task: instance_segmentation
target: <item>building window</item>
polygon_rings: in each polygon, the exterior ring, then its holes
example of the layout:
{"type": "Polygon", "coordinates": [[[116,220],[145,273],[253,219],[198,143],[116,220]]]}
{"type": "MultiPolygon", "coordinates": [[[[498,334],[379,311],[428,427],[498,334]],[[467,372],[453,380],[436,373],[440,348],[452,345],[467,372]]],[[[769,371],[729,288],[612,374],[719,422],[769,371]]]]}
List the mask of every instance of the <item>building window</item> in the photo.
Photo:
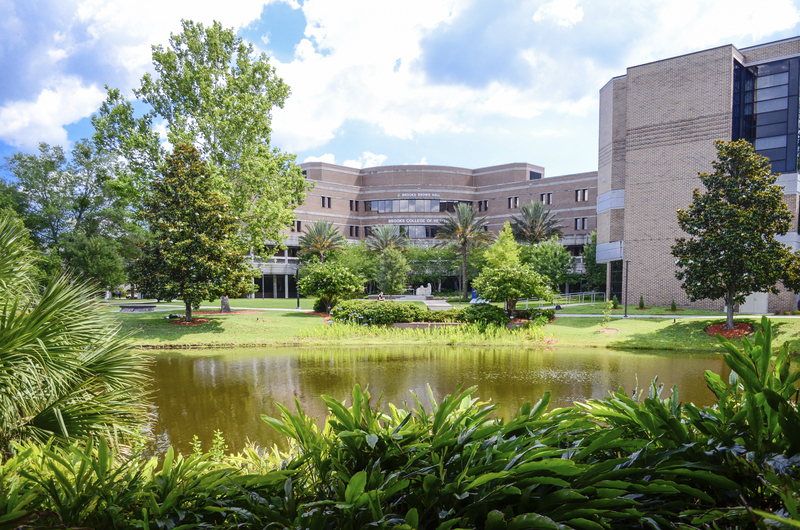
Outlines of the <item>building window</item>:
{"type": "Polygon", "coordinates": [[[582,229],[585,230],[586,230],[588,225],[586,216],[583,218],[582,219],[582,229]]]}
{"type": "Polygon", "coordinates": [[[325,208],[326,204],[326,197],[322,196],[324,197],[321,197],[321,207],[324,208],[325,208]]]}
{"type": "Polygon", "coordinates": [[[293,222],[292,231],[301,232],[301,221],[299,220],[297,220],[293,222]]]}
{"type": "Polygon", "coordinates": [[[354,236],[354,226],[350,225],[352,226],[349,226],[349,236],[352,237],[354,236]]]}
{"type": "Polygon", "coordinates": [[[482,212],[483,210],[483,201],[478,201],[479,212],[482,212]]]}
{"type": "Polygon", "coordinates": [[[588,189],[578,189],[576,190],[575,191],[575,198],[576,202],[587,201],[588,201],[588,189]]]}
{"type": "Polygon", "coordinates": [[[575,230],[586,230],[588,225],[588,219],[585,217],[581,218],[575,218],[575,230]]]}
{"type": "Polygon", "coordinates": [[[372,226],[366,226],[365,229],[365,237],[370,237],[372,234],[372,226]]]}
{"type": "Polygon", "coordinates": [[[589,191],[588,189],[584,189],[583,192],[583,199],[584,201],[588,201],[589,199],[589,191]]]}
{"type": "Polygon", "coordinates": [[[546,195],[547,194],[543,193],[541,194],[540,195],[540,202],[545,203],[546,203],[546,195]]]}
{"type": "Polygon", "coordinates": [[[553,205],[553,194],[551,193],[547,193],[547,204],[553,205]]]}
{"type": "Polygon", "coordinates": [[[307,172],[306,170],[302,170],[302,174],[303,176],[307,176],[307,172]]]}
{"type": "Polygon", "coordinates": [[[350,226],[349,229],[350,237],[359,237],[359,227],[357,226],[350,226]]]}
{"type": "Polygon", "coordinates": [[[519,207],[519,197],[509,197],[508,200],[508,208],[510,209],[519,207]]]}
{"type": "Polygon", "coordinates": [[[355,237],[359,237],[359,226],[356,226],[355,229],[355,237]]]}
{"type": "Polygon", "coordinates": [[[354,201],[355,205],[355,211],[358,212],[359,210],[359,208],[358,201],[354,201]]]}
{"type": "Polygon", "coordinates": [[[542,174],[541,172],[531,171],[530,172],[529,180],[538,180],[542,178],[542,174]]]}
{"type": "Polygon", "coordinates": [[[331,208],[331,197],[327,197],[327,208],[331,208]]]}
{"type": "Polygon", "coordinates": [[[574,221],[574,229],[576,230],[580,230],[580,218],[575,218],[574,221]]]}

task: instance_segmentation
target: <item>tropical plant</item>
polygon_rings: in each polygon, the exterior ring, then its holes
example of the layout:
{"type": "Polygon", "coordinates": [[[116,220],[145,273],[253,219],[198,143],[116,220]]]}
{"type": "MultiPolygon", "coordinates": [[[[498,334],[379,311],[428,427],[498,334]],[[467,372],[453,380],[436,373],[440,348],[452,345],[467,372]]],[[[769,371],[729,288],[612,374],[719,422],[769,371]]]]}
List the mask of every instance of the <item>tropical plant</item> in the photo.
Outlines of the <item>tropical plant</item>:
{"type": "Polygon", "coordinates": [[[347,243],[345,238],[340,234],[331,221],[320,219],[310,224],[306,223],[305,228],[305,232],[299,241],[300,249],[297,254],[303,255],[318,256],[320,263],[324,263],[326,255],[334,253],[345,247],[347,243]]]}
{"type": "Polygon", "coordinates": [[[792,259],[791,251],[775,237],[786,234],[791,227],[792,215],[783,199],[784,189],[776,184],[778,176],[771,172],[771,163],[769,159],[756,153],[752,145],[745,140],[728,142],[716,140],[717,159],[712,164],[715,173],[698,175],[706,191],[694,190],[693,201],[686,210],[678,208],[678,225],[690,237],[677,239],[671,253],[676,257],[676,276],[691,301],[724,299],[726,307],[726,328],[733,329],[733,305],[745,302],[745,297],[754,292],[777,292],[776,284],[782,279],[792,259]]]}
{"type": "Polygon", "coordinates": [[[516,239],[521,242],[531,244],[535,244],[549,240],[554,237],[561,237],[563,226],[560,221],[553,215],[548,207],[542,202],[531,201],[531,203],[520,205],[520,212],[518,216],[511,215],[511,226],[516,239]]]}
{"type": "Polygon", "coordinates": [[[253,271],[246,259],[246,252],[237,236],[240,222],[230,211],[224,195],[216,190],[206,165],[199,157],[199,152],[190,145],[180,144],[167,159],[162,177],[152,182],[153,192],[144,199],[144,218],[148,223],[152,238],[141,244],[142,255],[134,264],[134,275],[142,291],[159,299],[181,298],[185,306],[185,321],[192,322],[192,308],[198,308],[202,300],[211,300],[220,295],[240,296],[252,288],[253,271]]]}
{"type": "Polygon", "coordinates": [[[5,460],[13,451],[12,441],[33,440],[43,443],[52,437],[59,444],[90,435],[104,436],[112,440],[120,440],[137,431],[144,418],[147,380],[146,357],[132,350],[123,337],[118,336],[118,326],[107,313],[98,309],[93,297],[98,287],[64,275],[52,278],[42,293],[34,282],[36,254],[26,243],[27,234],[21,222],[7,215],[0,215],[0,453],[5,460]]]}
{"type": "Polygon", "coordinates": [[[399,250],[405,250],[408,246],[408,240],[400,231],[398,226],[394,225],[377,225],[372,228],[371,235],[366,238],[365,243],[367,250],[375,252],[382,252],[387,249],[391,248],[399,250]]]}
{"type": "Polygon", "coordinates": [[[454,215],[449,215],[444,219],[440,221],[435,238],[443,241],[440,245],[450,245],[456,248],[461,258],[461,271],[462,297],[467,298],[468,287],[467,266],[468,255],[471,249],[485,246],[492,242],[495,238],[494,234],[486,230],[487,224],[487,217],[476,218],[474,209],[471,204],[463,202],[456,205],[454,215]]]}
{"type": "Polygon", "coordinates": [[[473,282],[475,287],[483,298],[493,301],[504,301],[509,312],[515,312],[517,300],[536,298],[544,299],[552,296],[552,292],[545,277],[537,272],[529,265],[506,265],[495,268],[487,267],[473,282]]]}
{"type": "Polygon", "coordinates": [[[319,297],[313,308],[316,312],[327,313],[336,305],[339,300],[354,298],[363,291],[364,279],[358,276],[342,265],[333,261],[323,263],[313,263],[302,269],[301,277],[298,283],[298,290],[302,296],[314,296],[319,297]]]}
{"type": "Polygon", "coordinates": [[[377,289],[387,294],[400,294],[404,292],[407,281],[407,276],[410,269],[406,259],[400,251],[394,248],[387,248],[381,254],[377,261],[376,280],[377,289]]]}

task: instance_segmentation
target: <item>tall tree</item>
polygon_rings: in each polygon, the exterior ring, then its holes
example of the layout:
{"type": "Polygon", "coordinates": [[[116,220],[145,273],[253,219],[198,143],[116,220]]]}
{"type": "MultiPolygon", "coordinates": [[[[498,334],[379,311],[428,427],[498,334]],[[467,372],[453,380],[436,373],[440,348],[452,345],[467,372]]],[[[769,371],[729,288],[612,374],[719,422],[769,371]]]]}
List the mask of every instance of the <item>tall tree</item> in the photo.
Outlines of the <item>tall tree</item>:
{"type": "Polygon", "coordinates": [[[598,264],[596,260],[597,233],[592,231],[591,235],[590,244],[584,245],[583,254],[583,262],[585,269],[585,275],[586,287],[591,290],[598,290],[604,292],[606,291],[606,276],[607,270],[605,264],[601,263],[598,264]]]}
{"type": "Polygon", "coordinates": [[[410,269],[407,261],[399,249],[393,248],[388,248],[383,251],[378,259],[378,264],[376,272],[376,282],[378,290],[388,294],[403,294],[406,285],[408,273],[410,269]]]}
{"type": "Polygon", "coordinates": [[[484,256],[488,267],[496,268],[507,265],[518,265],[520,262],[520,246],[516,241],[510,223],[506,222],[503,229],[500,232],[497,240],[485,250],[484,256]]]}
{"type": "Polygon", "coordinates": [[[518,241],[531,244],[534,244],[549,240],[553,237],[561,237],[563,226],[559,220],[553,215],[543,202],[533,201],[520,207],[520,212],[519,216],[511,215],[511,225],[515,236],[518,241]]]}
{"type": "Polygon", "coordinates": [[[567,283],[570,277],[570,273],[574,266],[574,260],[570,254],[563,245],[559,243],[556,237],[534,245],[522,247],[522,261],[531,265],[536,271],[547,279],[549,284],[556,292],[560,292],[561,286],[567,283]]]}
{"type": "Polygon", "coordinates": [[[347,243],[345,238],[340,234],[331,221],[320,219],[310,224],[306,223],[304,235],[300,238],[299,243],[300,249],[298,253],[301,255],[308,255],[317,256],[320,262],[324,264],[326,255],[334,253],[344,248],[347,243]]]}
{"type": "Polygon", "coordinates": [[[315,311],[321,313],[327,313],[342,299],[351,299],[363,292],[364,278],[356,274],[342,264],[335,261],[330,261],[326,263],[313,263],[302,269],[302,276],[298,282],[298,290],[304,296],[317,296],[314,306],[315,311]]]}
{"type": "Polygon", "coordinates": [[[469,253],[471,249],[488,245],[495,239],[494,234],[486,230],[487,222],[486,217],[476,218],[472,205],[467,203],[460,203],[455,206],[454,215],[448,215],[446,219],[441,220],[437,230],[436,239],[444,240],[442,245],[451,245],[457,248],[461,258],[462,297],[467,299],[467,288],[468,284],[467,271],[467,262],[469,253]]]}
{"type": "Polygon", "coordinates": [[[373,227],[370,235],[365,240],[365,245],[367,250],[375,252],[382,252],[388,248],[392,248],[400,250],[405,250],[408,246],[408,240],[400,231],[399,227],[395,225],[378,225],[373,227]]]}
{"type": "Polygon", "coordinates": [[[232,213],[224,195],[216,188],[205,164],[194,147],[183,144],[176,146],[174,154],[167,158],[163,175],[152,183],[153,193],[144,199],[144,215],[153,237],[142,245],[142,257],[136,261],[135,271],[141,290],[161,299],[182,298],[186,309],[185,321],[192,322],[192,309],[198,307],[203,300],[210,300],[227,292],[239,296],[251,289],[254,272],[246,263],[246,251],[237,235],[240,225],[239,221],[232,213]]]}
{"type": "Polygon", "coordinates": [[[516,308],[517,302],[521,299],[537,298],[542,299],[550,297],[552,294],[547,284],[547,278],[536,271],[530,264],[505,264],[498,267],[486,267],[475,280],[474,284],[481,294],[481,296],[493,301],[504,301],[507,309],[512,315],[516,308]]]}
{"type": "Polygon", "coordinates": [[[167,139],[172,145],[192,144],[208,164],[209,170],[241,223],[238,237],[257,253],[264,252],[267,240],[277,244],[271,248],[280,248],[285,237],[282,231],[290,226],[294,218],[294,208],[303,202],[308,186],[294,156],[270,147],[272,108],[282,108],[290,92],[288,86],[278,77],[265,54],[255,54],[252,44],[247,44],[230,29],[225,29],[217,21],[207,28],[191,21],[182,21],[182,33],[171,35],[169,47],[153,46],[151,54],[156,75],[146,74],[133,94],[151,108],[141,117],[135,117],[133,106],[115,89],[109,89],[107,99],[92,121],[96,129],[95,140],[102,148],[123,157],[135,178],[134,184],[143,194],[147,192],[147,180],[156,174],[166,154],[154,126],[161,124],[166,125],[167,139]]]}
{"type": "Polygon", "coordinates": [[[690,237],[677,239],[672,251],[678,268],[676,275],[690,300],[711,299],[724,299],[727,313],[726,328],[733,329],[733,307],[753,292],[777,292],[776,285],[782,278],[792,256],[789,250],[774,237],[785,234],[790,230],[792,217],[783,199],[783,188],[776,185],[777,175],[771,172],[769,159],[756,154],[751,144],[744,140],[728,142],[719,140],[715,142],[718,159],[711,163],[715,172],[698,174],[706,191],[694,190],[693,201],[686,210],[678,209],[678,225],[690,237]]]}

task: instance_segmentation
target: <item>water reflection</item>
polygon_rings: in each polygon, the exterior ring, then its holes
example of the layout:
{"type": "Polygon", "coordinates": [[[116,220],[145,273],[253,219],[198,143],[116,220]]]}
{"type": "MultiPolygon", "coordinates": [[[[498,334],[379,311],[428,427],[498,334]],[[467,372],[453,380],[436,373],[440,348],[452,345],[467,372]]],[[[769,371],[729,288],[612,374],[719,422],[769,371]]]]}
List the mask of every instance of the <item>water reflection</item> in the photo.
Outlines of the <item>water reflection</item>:
{"type": "Polygon", "coordinates": [[[217,352],[167,354],[156,357],[154,365],[154,418],[150,428],[155,439],[152,449],[161,453],[170,443],[186,454],[195,433],[208,446],[216,429],[222,430],[232,452],[240,450],[248,439],[264,446],[282,442],[260,419],[261,413],[278,417],[277,402],[292,408],[296,397],[308,415],[320,418],[327,412],[319,396],[326,394],[342,399],[349,396],[355,383],[369,386],[373,398],[383,393],[384,403],[412,401],[411,390],[427,405],[427,384],[437,400],[457,387],[478,385],[478,398],[499,403],[499,414],[507,418],[526,401],[536,402],[547,389],[553,392],[553,407],[567,406],[576,401],[605,397],[609,391],[622,386],[629,392],[635,387],[646,388],[655,375],[668,389],[677,384],[681,400],[703,405],[711,403],[712,397],[703,380],[704,370],[713,370],[727,378],[729,372],[720,355],[680,353],[635,353],[604,350],[564,350],[522,351],[504,348],[393,347],[379,348],[356,348],[228,350],[217,352]]]}

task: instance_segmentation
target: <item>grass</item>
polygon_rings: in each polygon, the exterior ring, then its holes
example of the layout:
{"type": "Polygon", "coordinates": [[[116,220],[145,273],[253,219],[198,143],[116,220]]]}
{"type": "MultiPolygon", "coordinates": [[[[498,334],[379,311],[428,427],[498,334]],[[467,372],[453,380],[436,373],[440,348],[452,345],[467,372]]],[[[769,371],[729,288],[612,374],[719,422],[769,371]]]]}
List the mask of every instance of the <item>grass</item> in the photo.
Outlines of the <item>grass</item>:
{"type": "Polygon", "coordinates": [[[244,345],[276,346],[296,344],[298,335],[303,330],[322,326],[320,317],[298,312],[269,311],[262,314],[229,314],[197,315],[202,318],[209,318],[210,322],[194,326],[181,326],[164,319],[165,313],[123,313],[115,314],[121,326],[121,332],[126,335],[130,335],[134,344],[141,346],[173,346],[196,347],[244,345]]]}
{"type": "MultiPolygon", "coordinates": [[[[650,308],[642,311],[638,309],[638,304],[628,304],[628,315],[660,315],[673,317],[678,316],[720,316],[726,314],[721,311],[711,311],[695,309],[685,309],[674,312],[670,311],[668,307],[647,306],[650,308]]],[[[590,314],[597,315],[602,314],[606,304],[600,303],[595,304],[562,305],[562,309],[563,313],[572,314],[590,314]]],[[[612,316],[624,314],[624,306],[621,305],[618,309],[612,310],[612,316]]],[[[524,303],[518,304],[518,308],[524,308],[524,303]]]]}
{"type": "MultiPolygon", "coordinates": [[[[556,346],[566,347],[665,350],[722,351],[717,338],[709,336],[704,330],[707,326],[721,322],[720,318],[698,319],[632,319],[612,318],[608,328],[619,330],[614,334],[598,333],[600,320],[596,317],[573,317],[568,318],[558,318],[544,328],[545,334],[556,339],[556,346]]],[[[800,350],[800,319],[786,319],[771,317],[773,333],[776,345],[789,340],[791,352],[800,350]]],[[[737,319],[752,324],[757,332],[760,328],[760,317],[737,319]]]]}
{"type": "MultiPolygon", "coordinates": [[[[297,305],[297,299],[274,298],[256,299],[237,298],[229,300],[232,308],[273,309],[296,309],[297,305]]],[[[174,308],[182,311],[184,307],[182,301],[166,302],[162,302],[156,303],[155,300],[119,300],[115,299],[107,304],[101,304],[104,306],[110,306],[112,311],[118,310],[117,305],[121,303],[140,303],[155,304],[160,308],[174,308]]],[[[311,298],[300,298],[300,308],[308,311],[312,310],[315,299],[311,298]]],[[[217,309],[221,306],[219,299],[209,301],[202,302],[202,309],[217,309]]],[[[414,301],[410,302],[402,302],[422,307],[426,307],[424,303],[419,301],[414,301]]]]}

